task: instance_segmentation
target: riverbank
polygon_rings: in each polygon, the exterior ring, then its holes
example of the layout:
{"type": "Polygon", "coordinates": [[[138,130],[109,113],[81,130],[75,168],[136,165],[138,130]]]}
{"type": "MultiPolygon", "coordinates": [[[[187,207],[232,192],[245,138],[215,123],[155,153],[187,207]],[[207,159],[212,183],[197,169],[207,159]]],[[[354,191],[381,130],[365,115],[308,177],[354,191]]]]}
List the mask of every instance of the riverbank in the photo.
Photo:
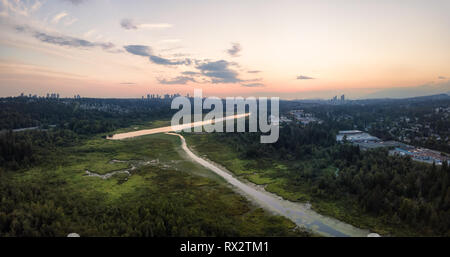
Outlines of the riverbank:
{"type": "Polygon", "coordinates": [[[246,183],[234,177],[231,172],[210,161],[203,159],[192,152],[187,145],[185,139],[182,135],[174,133],[165,133],[171,135],[178,136],[181,140],[181,147],[187,154],[189,158],[219,175],[232,185],[237,191],[258,204],[259,205],[268,210],[288,218],[295,222],[300,227],[305,227],[312,230],[317,233],[328,236],[356,236],[360,237],[367,236],[370,232],[366,230],[359,229],[348,224],[344,223],[332,218],[323,216],[311,210],[309,205],[307,204],[296,203],[285,200],[278,196],[266,191],[264,188],[251,183],[246,183]]]}

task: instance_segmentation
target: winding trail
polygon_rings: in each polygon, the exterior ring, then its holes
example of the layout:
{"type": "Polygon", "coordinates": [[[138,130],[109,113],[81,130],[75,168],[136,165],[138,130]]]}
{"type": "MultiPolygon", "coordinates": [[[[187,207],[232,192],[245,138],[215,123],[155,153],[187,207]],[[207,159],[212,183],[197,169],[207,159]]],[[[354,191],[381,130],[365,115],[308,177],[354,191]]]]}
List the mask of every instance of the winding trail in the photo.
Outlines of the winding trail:
{"type": "MultiPolygon", "coordinates": [[[[160,128],[129,132],[114,135],[107,139],[117,140],[158,133],[164,133],[180,137],[181,141],[181,147],[186,153],[188,157],[202,166],[212,171],[226,180],[236,191],[263,208],[277,214],[287,217],[299,226],[308,228],[317,233],[326,236],[349,237],[347,236],[358,237],[366,237],[371,231],[358,228],[346,223],[330,217],[324,216],[312,210],[308,204],[288,201],[283,199],[279,196],[266,191],[263,187],[259,187],[249,182],[243,182],[236,178],[226,169],[210,161],[208,161],[194,154],[188,147],[185,139],[182,135],[171,132],[179,130],[170,126],[160,128]]],[[[190,127],[199,126],[212,123],[212,120],[200,122],[182,125],[185,127],[190,127]]],[[[224,120],[244,117],[249,115],[242,115],[238,117],[236,115],[223,118],[224,120]]]]}

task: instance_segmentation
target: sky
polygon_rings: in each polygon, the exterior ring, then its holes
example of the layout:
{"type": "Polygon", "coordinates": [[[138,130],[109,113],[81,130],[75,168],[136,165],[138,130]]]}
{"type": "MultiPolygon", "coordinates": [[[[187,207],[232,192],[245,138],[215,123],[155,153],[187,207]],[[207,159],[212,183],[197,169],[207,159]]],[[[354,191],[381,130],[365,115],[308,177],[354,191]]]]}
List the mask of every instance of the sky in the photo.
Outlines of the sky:
{"type": "Polygon", "coordinates": [[[326,98],[342,94],[352,98],[362,98],[380,91],[387,92],[391,89],[412,90],[416,88],[431,92],[450,92],[450,0],[417,1],[413,0],[343,1],[328,0],[303,1],[226,0],[166,0],[162,1],[126,0],[0,0],[0,96],[15,96],[21,93],[42,95],[53,92],[68,97],[78,94],[89,97],[140,97],[147,94],[192,94],[194,89],[201,88],[205,96],[278,96],[285,99],[326,98]]]}

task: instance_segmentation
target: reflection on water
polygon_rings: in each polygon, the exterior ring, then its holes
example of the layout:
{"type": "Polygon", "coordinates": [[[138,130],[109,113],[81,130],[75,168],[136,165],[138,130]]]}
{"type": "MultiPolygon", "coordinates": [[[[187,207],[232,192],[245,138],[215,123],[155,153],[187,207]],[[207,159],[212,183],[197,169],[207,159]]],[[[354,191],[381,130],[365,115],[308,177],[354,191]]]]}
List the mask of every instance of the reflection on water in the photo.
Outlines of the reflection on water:
{"type": "MultiPolygon", "coordinates": [[[[192,160],[209,169],[225,179],[229,183],[240,193],[249,199],[255,202],[266,209],[284,216],[294,221],[297,225],[306,227],[320,234],[328,236],[351,236],[364,237],[368,235],[369,231],[357,228],[351,225],[332,218],[321,215],[312,210],[305,204],[292,202],[282,199],[276,195],[266,191],[262,188],[249,183],[245,183],[232,176],[229,172],[215,164],[204,159],[194,154],[187,146],[184,137],[178,134],[168,132],[177,131],[186,128],[208,124],[212,124],[212,120],[180,125],[174,129],[170,126],[166,127],[123,133],[114,135],[107,139],[123,139],[158,133],[164,133],[179,136],[182,142],[182,148],[192,160]]],[[[248,116],[248,114],[238,115],[225,117],[223,120],[238,118],[248,116]]]]}
{"type": "Polygon", "coordinates": [[[176,131],[180,131],[187,128],[191,128],[210,124],[224,121],[226,120],[237,119],[249,116],[251,113],[245,113],[243,114],[238,114],[233,116],[229,116],[212,120],[199,121],[197,122],[183,124],[175,126],[169,126],[151,129],[148,129],[130,132],[116,134],[111,137],[108,137],[108,139],[117,140],[147,135],[159,133],[164,133],[176,131]]]}

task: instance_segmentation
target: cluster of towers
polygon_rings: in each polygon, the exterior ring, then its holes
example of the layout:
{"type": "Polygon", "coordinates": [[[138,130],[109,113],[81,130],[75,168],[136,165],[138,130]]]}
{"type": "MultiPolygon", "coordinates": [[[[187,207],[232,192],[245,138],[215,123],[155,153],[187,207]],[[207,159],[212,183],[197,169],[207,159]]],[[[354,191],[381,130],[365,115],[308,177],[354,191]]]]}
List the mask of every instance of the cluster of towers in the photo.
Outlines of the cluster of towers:
{"type": "MultiPolygon", "coordinates": [[[[60,96],[59,93],[47,93],[45,98],[48,98],[59,99],[60,96]]],[[[31,94],[26,95],[25,93],[21,93],[20,96],[20,97],[37,98],[44,98],[44,96],[39,96],[36,94],[33,95],[31,94]]]]}
{"type": "Polygon", "coordinates": [[[143,101],[145,99],[149,100],[156,99],[172,99],[176,97],[181,96],[179,93],[174,93],[176,94],[167,94],[163,95],[155,94],[147,94],[146,97],[142,96],[143,101]]]}
{"type": "Polygon", "coordinates": [[[340,99],[338,99],[338,96],[334,96],[330,101],[334,103],[338,103],[339,101],[341,102],[345,102],[345,96],[344,94],[340,96],[340,99]]]}

